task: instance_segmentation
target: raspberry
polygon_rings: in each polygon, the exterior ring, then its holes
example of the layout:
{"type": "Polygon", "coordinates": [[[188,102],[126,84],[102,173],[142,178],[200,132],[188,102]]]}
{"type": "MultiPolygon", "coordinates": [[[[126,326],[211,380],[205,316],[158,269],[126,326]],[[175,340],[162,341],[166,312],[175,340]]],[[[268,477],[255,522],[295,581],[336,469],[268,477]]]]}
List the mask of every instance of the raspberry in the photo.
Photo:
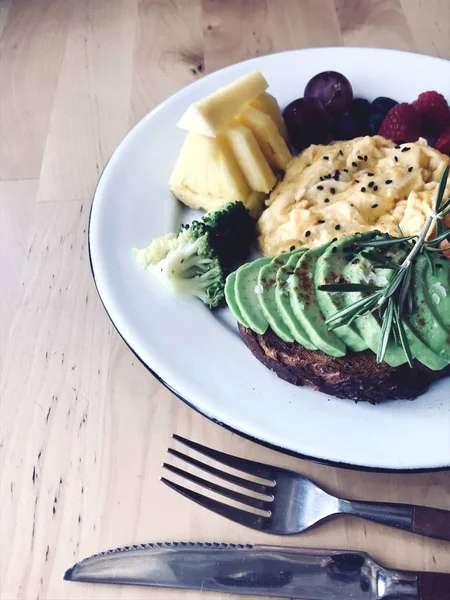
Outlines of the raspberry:
{"type": "Polygon", "coordinates": [[[388,139],[399,142],[412,142],[417,140],[422,134],[422,125],[420,116],[413,105],[402,103],[393,107],[387,114],[381,125],[378,134],[388,139]]]}
{"type": "Polygon", "coordinates": [[[427,133],[438,134],[446,128],[450,126],[450,108],[446,100],[443,95],[435,91],[430,91],[420,94],[416,101],[413,102],[413,105],[422,117],[424,126],[427,133]]]}
{"type": "Polygon", "coordinates": [[[450,156],[450,127],[447,127],[444,131],[443,130],[434,145],[435,149],[436,149],[442,153],[450,156]]]}

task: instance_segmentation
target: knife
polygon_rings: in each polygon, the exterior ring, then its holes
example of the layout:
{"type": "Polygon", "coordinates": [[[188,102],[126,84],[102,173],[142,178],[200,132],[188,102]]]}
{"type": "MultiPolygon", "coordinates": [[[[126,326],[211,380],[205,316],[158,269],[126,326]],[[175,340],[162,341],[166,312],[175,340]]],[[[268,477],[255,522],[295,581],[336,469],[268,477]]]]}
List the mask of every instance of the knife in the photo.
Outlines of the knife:
{"type": "Polygon", "coordinates": [[[170,543],[152,543],[113,549],[83,560],[66,571],[63,579],[72,581],[114,584],[126,584],[188,589],[309,600],[450,600],[450,574],[424,572],[420,573],[387,569],[379,565],[366,553],[357,551],[331,550],[262,545],[214,543],[174,542],[170,543]]]}

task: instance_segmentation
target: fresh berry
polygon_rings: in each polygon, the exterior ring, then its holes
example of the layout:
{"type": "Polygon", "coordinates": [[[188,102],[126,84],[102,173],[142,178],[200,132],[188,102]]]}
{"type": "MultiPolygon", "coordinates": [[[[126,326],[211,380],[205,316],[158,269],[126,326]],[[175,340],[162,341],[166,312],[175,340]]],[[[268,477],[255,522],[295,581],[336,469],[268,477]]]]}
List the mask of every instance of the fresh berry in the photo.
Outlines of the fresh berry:
{"type": "Polygon", "coordinates": [[[340,73],[333,71],[326,71],[316,75],[307,83],[304,93],[304,98],[314,98],[320,101],[330,115],[334,116],[342,114],[349,109],[353,96],[352,86],[346,77],[340,73]]]}
{"type": "Polygon", "coordinates": [[[450,126],[450,108],[446,100],[443,95],[435,91],[429,91],[421,94],[413,104],[418,112],[422,116],[424,126],[427,133],[431,133],[438,134],[445,129],[450,126]]]}
{"type": "Polygon", "coordinates": [[[349,115],[353,117],[357,122],[367,124],[371,113],[371,105],[366,99],[358,98],[353,99],[353,100],[349,110],[349,115]]]}
{"type": "Polygon", "coordinates": [[[393,107],[387,114],[381,125],[380,129],[378,133],[382,136],[393,141],[410,142],[416,141],[422,135],[422,125],[420,116],[414,106],[407,103],[401,103],[393,107]]]}
{"type": "Polygon", "coordinates": [[[385,97],[378,97],[372,102],[371,109],[373,114],[380,114],[386,116],[391,109],[399,103],[391,98],[385,97]]]}
{"type": "Polygon", "coordinates": [[[332,131],[332,136],[334,140],[349,140],[360,136],[360,130],[358,122],[349,114],[345,114],[334,121],[332,131]]]}
{"type": "Polygon", "coordinates": [[[434,145],[435,149],[442,153],[450,156],[450,127],[447,127],[440,135],[436,141],[434,145]]]}
{"type": "Polygon", "coordinates": [[[328,143],[331,130],[332,120],[320,101],[315,98],[300,98],[290,103],[283,111],[283,115],[288,131],[290,142],[297,150],[301,150],[312,144],[324,144],[328,143]]]}
{"type": "Polygon", "coordinates": [[[379,113],[375,113],[370,116],[369,121],[369,135],[373,136],[378,134],[379,131],[382,123],[384,119],[385,118],[383,114],[379,113]]]}

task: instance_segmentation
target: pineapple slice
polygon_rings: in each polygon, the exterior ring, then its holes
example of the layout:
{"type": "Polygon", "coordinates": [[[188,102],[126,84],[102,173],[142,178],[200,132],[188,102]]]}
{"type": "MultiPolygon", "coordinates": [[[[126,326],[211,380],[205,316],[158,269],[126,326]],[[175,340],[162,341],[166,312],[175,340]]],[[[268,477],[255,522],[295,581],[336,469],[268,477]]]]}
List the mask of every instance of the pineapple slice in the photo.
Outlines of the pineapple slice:
{"type": "Polygon", "coordinates": [[[257,97],[249,104],[253,107],[263,112],[272,118],[276,125],[280,134],[286,142],[288,139],[288,135],[286,126],[277,101],[275,97],[267,92],[264,92],[257,97]]]}
{"type": "Polygon", "coordinates": [[[178,123],[178,128],[212,137],[225,128],[244,107],[268,88],[268,84],[259,70],[255,70],[219,89],[208,96],[190,105],[178,123]]]}
{"type": "Polygon", "coordinates": [[[267,161],[272,168],[276,170],[284,170],[289,161],[293,158],[284,140],[281,136],[272,118],[263,112],[251,106],[249,106],[237,116],[237,120],[252,131],[267,161]]]}
{"type": "Polygon", "coordinates": [[[190,132],[187,136],[169,181],[171,191],[181,202],[193,208],[207,211],[216,209],[227,202],[241,200],[249,209],[253,216],[258,216],[262,209],[266,194],[256,192],[251,190],[224,136],[213,138],[190,132]]]}
{"type": "Polygon", "coordinates": [[[248,128],[238,124],[225,128],[223,133],[218,135],[226,137],[230,147],[251,189],[255,191],[269,193],[276,183],[276,178],[272,170],[262,152],[253,134],[248,128]]]}

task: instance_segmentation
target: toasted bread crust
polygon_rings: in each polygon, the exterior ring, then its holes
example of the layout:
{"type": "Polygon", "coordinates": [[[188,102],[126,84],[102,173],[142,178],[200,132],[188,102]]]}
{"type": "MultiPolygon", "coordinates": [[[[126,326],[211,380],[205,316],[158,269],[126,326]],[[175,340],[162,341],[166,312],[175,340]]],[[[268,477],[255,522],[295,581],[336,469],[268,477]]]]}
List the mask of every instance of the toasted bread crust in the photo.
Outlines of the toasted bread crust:
{"type": "Polygon", "coordinates": [[[411,400],[422,394],[432,382],[450,375],[450,365],[439,371],[432,371],[416,360],[412,370],[407,364],[399,367],[391,367],[386,363],[377,363],[375,354],[369,350],[361,352],[348,352],[345,357],[337,358],[327,355],[320,351],[309,351],[296,342],[290,343],[283,342],[270,328],[262,336],[239,324],[239,329],[244,342],[257,359],[281,378],[297,386],[306,385],[331,396],[358,401],[365,401],[375,404],[383,401],[396,399],[411,400]]]}

